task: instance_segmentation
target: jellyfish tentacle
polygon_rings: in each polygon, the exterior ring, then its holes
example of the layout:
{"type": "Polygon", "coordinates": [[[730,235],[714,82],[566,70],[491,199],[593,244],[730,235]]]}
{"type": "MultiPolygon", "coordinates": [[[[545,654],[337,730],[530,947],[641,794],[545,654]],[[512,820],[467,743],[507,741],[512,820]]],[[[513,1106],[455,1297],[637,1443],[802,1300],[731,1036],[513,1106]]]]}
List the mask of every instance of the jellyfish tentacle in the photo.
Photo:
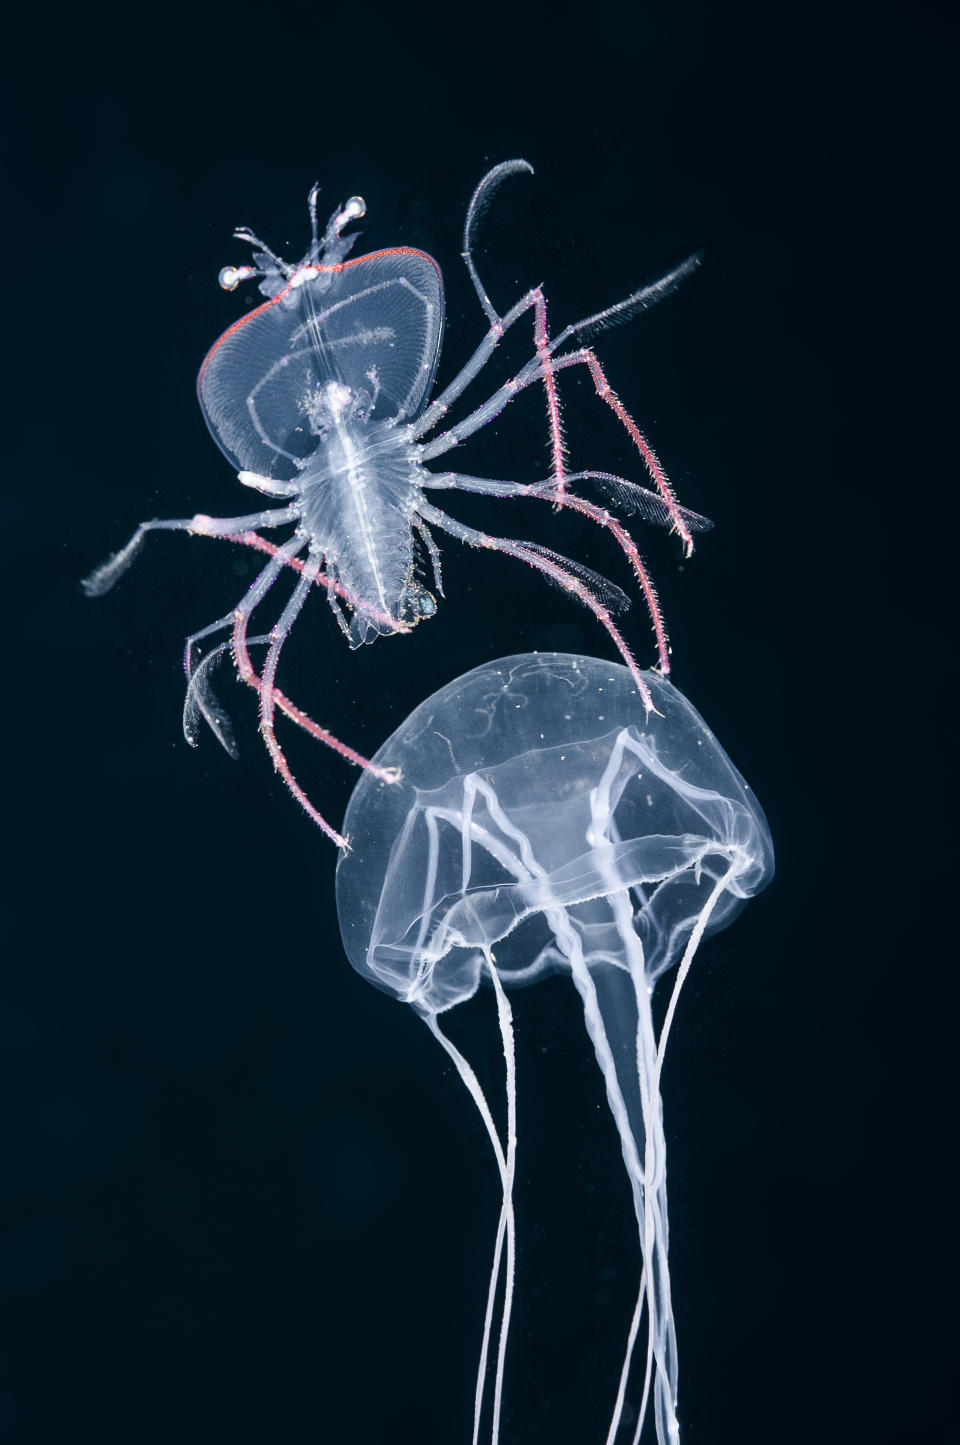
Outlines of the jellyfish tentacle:
{"type": "MultiPolygon", "coordinates": [[[[651,1386],[654,1393],[659,1440],[676,1438],[677,1353],[667,1263],[665,1140],[655,1059],[657,1052],[644,947],[634,927],[630,898],[617,884],[619,879],[611,858],[608,821],[614,813],[614,787],[628,754],[638,753],[628,729],[618,734],[597,785],[591,794],[591,830],[598,872],[608,885],[607,901],[626,960],[632,1006],[636,1014],[634,1078],[626,1081],[621,1092],[625,1113],[613,1109],[624,1140],[627,1168],[635,1157],[640,1166],[633,1182],[647,1297],[648,1323],[644,1392],[638,1416],[636,1440],[640,1437],[651,1386]],[[626,1102],[632,1091],[634,1084],[640,1108],[639,1130],[643,1141],[642,1164],[639,1159],[638,1122],[626,1102]]],[[[582,987],[585,1009],[596,1008],[595,1033],[604,1040],[605,1050],[597,1059],[605,1070],[608,1053],[618,1084],[619,1072],[609,1043],[607,1022],[623,1014],[622,971],[617,970],[594,982],[592,1001],[582,987]]]]}
{"type": "MultiPolygon", "coordinates": [[[[661,1091],[664,1054],[692,960],[707,931],[722,928],[772,877],[773,853],[765,820],[749,789],[692,706],[661,677],[645,674],[660,713],[643,718],[631,673],[595,659],[552,652],[509,657],[476,669],[423,703],[384,746],[383,757],[407,769],[412,784],[409,808],[384,809],[384,791],[362,780],[348,810],[346,828],[355,835],[355,853],[338,867],[338,908],[347,956],[362,975],[423,1013],[438,1014],[472,998],[482,982],[521,987],[561,968],[576,988],[619,1138],[633,1199],[641,1265],[605,1445],[624,1435],[636,1445],[648,1432],[663,1445],[678,1445],[678,1360],[669,1275],[666,1158],[661,1091]],[[662,1025],[655,1024],[652,996],[657,977],[678,964],[662,1025]],[[627,1426],[623,1417],[636,1389],[639,1415],[627,1426]],[[487,980],[482,960],[496,963],[496,975],[487,980]],[[543,922],[533,933],[524,924],[534,914],[543,922]],[[641,1329],[646,1333],[644,1368],[639,1358],[641,1329]]],[[[507,1230],[501,1213],[483,1338],[491,1339],[507,1230]]],[[[479,1445],[492,1383],[481,1367],[475,1406],[474,1445],[479,1445]]],[[[501,548],[527,561],[529,554],[563,572],[564,559],[534,553],[530,543],[513,541],[501,548]]],[[[501,543],[457,526],[446,529],[477,546],[501,543]]],[[[489,1123],[503,1178],[509,1160],[489,1123]]]]}
{"type": "MultiPolygon", "coordinates": [[[[623,1363],[621,1369],[614,1409],[607,1435],[605,1445],[614,1445],[615,1438],[620,1428],[634,1352],[642,1319],[644,1306],[646,1299],[646,1268],[642,1265],[637,1295],[629,1328],[623,1363]]],[[[637,1418],[642,1422],[649,1382],[651,1357],[648,1351],[647,1360],[647,1368],[641,1406],[637,1418]]]]}
{"type": "MultiPolygon", "coordinates": [[[[504,1234],[509,1238],[515,1234],[515,1221],[512,1193],[512,1174],[489,1107],[473,1068],[467,1059],[440,1027],[438,1016],[426,1009],[418,1009],[430,1031],[451,1059],[461,1080],[469,1093],[480,1115],[494,1151],[503,1190],[503,1199],[495,1249],[476,1392],[473,1445],[478,1445],[484,1381],[492,1322],[492,1301],[499,1272],[504,1234]]],[[[495,1418],[494,1429],[498,1429],[498,1422],[495,1418]]],[[[496,1445],[496,1434],[491,1445],[496,1445]]]]}
{"type": "Polygon", "coordinates": [[[488,952],[486,961],[496,997],[497,1009],[505,1062],[505,1076],[508,1122],[507,1129],[506,1183],[501,1214],[506,1226],[507,1255],[503,1302],[494,1389],[492,1445],[497,1445],[502,1407],[503,1386],[507,1346],[512,1309],[516,1263],[516,1234],[512,1200],[516,1169],[517,1125],[516,1059],[511,1007],[492,957],[488,952]]]}

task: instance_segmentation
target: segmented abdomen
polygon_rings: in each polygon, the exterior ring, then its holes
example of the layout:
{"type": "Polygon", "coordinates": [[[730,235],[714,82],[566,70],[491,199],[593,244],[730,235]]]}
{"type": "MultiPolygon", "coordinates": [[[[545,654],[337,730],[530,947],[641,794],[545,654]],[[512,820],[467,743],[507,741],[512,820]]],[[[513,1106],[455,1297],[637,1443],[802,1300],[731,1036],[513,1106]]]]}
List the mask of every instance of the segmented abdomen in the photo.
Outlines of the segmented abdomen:
{"type": "Polygon", "coordinates": [[[357,645],[393,630],[400,619],[400,601],[411,576],[413,560],[412,504],[419,489],[411,447],[392,429],[355,426],[339,429],[324,444],[324,478],[312,486],[305,476],[305,521],[313,542],[323,550],[329,569],[346,589],[354,614],[351,626],[352,639],[357,645]]]}

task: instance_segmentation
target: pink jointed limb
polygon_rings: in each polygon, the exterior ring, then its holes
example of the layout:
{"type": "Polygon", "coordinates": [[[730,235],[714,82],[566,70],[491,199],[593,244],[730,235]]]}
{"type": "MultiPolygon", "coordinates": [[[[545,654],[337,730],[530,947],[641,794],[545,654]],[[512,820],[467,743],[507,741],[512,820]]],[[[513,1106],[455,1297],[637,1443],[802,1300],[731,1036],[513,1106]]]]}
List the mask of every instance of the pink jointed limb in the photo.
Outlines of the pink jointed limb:
{"type": "Polygon", "coordinates": [[[554,481],[559,501],[565,492],[566,487],[565,468],[566,456],[557,388],[549,348],[546,302],[540,287],[533,292],[535,312],[534,329],[534,341],[541,368],[546,396],[554,481]]]}
{"type": "MultiPolygon", "coordinates": [[[[421,461],[429,462],[456,447],[499,415],[524,389],[540,380],[548,380],[544,367],[549,367],[551,387],[553,374],[575,365],[586,365],[590,371],[597,394],[611,409],[624,426],[638,450],[662,500],[672,528],[682,539],[686,556],[693,550],[692,534],[684,516],[684,510],[678,504],[665,472],[652,448],[610,386],[593,351],[584,347],[573,352],[555,355],[560,340],[554,340],[497,389],[490,398],[461,421],[422,446],[421,461]]],[[[568,479],[565,475],[558,491],[561,500],[568,479]]]]}
{"type": "MultiPolygon", "coordinates": [[[[386,630],[400,634],[408,633],[411,629],[409,624],[392,618],[374,608],[365,600],[360,599],[336,579],[331,577],[318,562],[309,559],[305,560],[298,557],[288,557],[283,560],[285,565],[301,573],[306,572],[314,583],[354,607],[361,605],[365,613],[384,626],[386,630]]],[[[281,548],[255,532],[246,532],[229,536],[222,539],[245,545],[270,557],[276,556],[281,548]]]]}
{"type": "Polygon", "coordinates": [[[237,755],[230,724],[211,687],[214,668],[231,645],[241,678],[258,693],[261,730],[275,767],[308,816],[341,848],[346,839],[318,813],[294,777],[275,734],[276,710],[348,761],[389,783],[397,780],[318,725],[276,686],[281,650],[313,587],[322,588],[351,648],[409,628],[436,611],[436,598],[418,578],[428,558],[436,594],[442,596],[439,552],[424,523],[434,523],[468,544],[506,553],[526,562],[588,607],[611,637],[649,711],[652,694],[613,618],[628,599],[619,588],[590,569],[536,543],[486,534],[435,511],[426,500],[430,488],[448,486],[503,497],[532,496],[573,510],[609,531],[629,562],[652,619],[660,670],[669,671],[669,647],[656,593],[629,529],[606,506],[673,528],[688,551],[707,521],[680,508],[657,456],[609,384],[592,347],[597,334],[628,320],[669,294],[699,264],[696,256],[622,300],[550,335],[545,292],[536,285],[500,314],[481,281],[472,254],[478,222],[501,181],[533,168],[518,158],[493,167],[478,185],[467,209],[462,253],[488,327],[464,366],[430,402],[445,319],[440,267],[424,252],[402,245],[346,260],[355,235],[341,233],[366,210],[357,196],[336,210],[321,238],[314,186],[310,193],[311,248],[298,263],[287,262],[243,227],[235,235],[256,249],[252,265],[227,266],[220,275],[226,289],[256,277],[265,302],[234,321],[210,349],[200,369],[198,392],[207,425],[243,485],[283,504],[235,517],[195,516],[142,522],[126,545],[83,582],[89,596],[103,596],[131,564],[148,532],[167,529],[232,541],[266,557],[238,604],[186,640],[184,734],[194,744],[201,717],[228,751],[237,755]],[[544,385],[550,452],[550,480],[535,486],[432,473],[430,464],[489,424],[527,387],[544,385]],[[595,391],[625,428],[653,481],[650,490],[604,472],[568,472],[558,373],[576,364],[588,367],[595,391]],[[428,436],[492,358],[505,333],[529,314],[533,343],[524,365],[439,436],[428,436]],[[272,630],[252,622],[275,582],[292,573],[292,592],[272,630]],[[599,506],[571,489],[580,478],[600,488],[599,506]],[[215,633],[222,639],[195,662],[195,645],[215,633]],[[249,658],[254,644],[268,648],[259,676],[249,658]],[[293,532],[278,544],[262,535],[288,523],[293,532]]]}
{"type": "Polygon", "coordinates": [[[682,514],[666,474],[654,451],[608,382],[599,360],[591,348],[583,348],[577,351],[553,358],[551,363],[555,371],[579,364],[588,365],[597,394],[611,409],[627,431],[642,457],[648,472],[670,513],[672,528],[682,539],[685,555],[689,557],[693,550],[693,538],[682,514]]]}
{"type": "MultiPolygon", "coordinates": [[[[643,593],[656,639],[659,670],[665,677],[670,672],[669,643],[655,588],[632,537],[622,524],[607,511],[565,489],[562,504],[588,517],[611,532],[627,557],[643,593]]],[[[553,500],[552,492],[544,491],[530,494],[546,500],[553,500]]]]}
{"type": "MultiPolygon", "coordinates": [[[[289,790],[312,819],[339,849],[348,847],[346,838],[333,828],[311,803],[294,777],[271,730],[263,729],[264,737],[275,766],[289,790]]],[[[241,678],[260,693],[260,680],[253,669],[246,646],[246,618],[239,612],[236,617],[233,636],[234,655],[241,678]]]]}
{"type": "MultiPolygon", "coordinates": [[[[317,723],[274,685],[270,691],[271,703],[278,707],[295,723],[318,741],[331,748],[347,761],[365,770],[369,770],[384,783],[395,784],[401,780],[396,769],[382,768],[317,723]]],[[[271,716],[269,735],[265,734],[268,749],[286,785],[308,814],[340,848],[349,845],[315,808],[295,778],[273,733],[271,716]]],[[[247,617],[238,613],[235,617],[232,643],[235,660],[241,680],[251,687],[263,698],[263,681],[252,664],[247,645],[247,617]]]]}
{"type": "MultiPolygon", "coordinates": [[[[438,488],[467,491],[504,499],[531,499],[569,506],[610,531],[627,558],[643,592],[656,638],[659,670],[666,676],[670,671],[669,643],[656,592],[641,556],[628,530],[607,510],[568,490],[558,499],[556,486],[551,480],[529,486],[517,483],[453,473],[435,479],[438,488]]],[[[621,479],[605,473],[581,472],[566,475],[566,484],[582,480],[605,480],[620,486],[631,486],[621,479]]],[[[645,498],[667,511],[659,496],[653,493],[642,493],[645,498]]],[[[688,514],[693,520],[697,514],[688,514]]]]}
{"type": "Polygon", "coordinates": [[[594,615],[608,633],[626,665],[630,671],[647,712],[656,711],[649,689],[628,645],[616,625],[608,609],[593,596],[588,587],[562,565],[563,559],[553,560],[553,555],[534,549],[533,545],[506,538],[488,535],[455,520],[425,501],[420,507],[420,515],[429,522],[470,545],[505,553],[529,564],[580,600],[594,615]]]}

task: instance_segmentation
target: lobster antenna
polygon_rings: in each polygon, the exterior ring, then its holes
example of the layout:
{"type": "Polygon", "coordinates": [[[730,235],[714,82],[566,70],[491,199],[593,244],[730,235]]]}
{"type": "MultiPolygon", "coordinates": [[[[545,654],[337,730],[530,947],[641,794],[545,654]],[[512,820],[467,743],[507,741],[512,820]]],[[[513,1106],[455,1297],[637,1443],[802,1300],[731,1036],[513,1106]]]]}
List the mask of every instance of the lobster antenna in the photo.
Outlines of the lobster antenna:
{"type": "Polygon", "coordinates": [[[319,250],[317,203],[320,186],[316,181],[311,188],[308,195],[308,204],[311,226],[311,245],[309,254],[310,260],[316,260],[319,250]]]}
{"type": "Polygon", "coordinates": [[[294,268],[280,258],[247,227],[238,227],[233,231],[234,238],[259,249],[273,264],[280,273],[288,279],[293,273],[294,268]]]}
{"type": "Polygon", "coordinates": [[[480,181],[469,203],[464,227],[462,255],[479,301],[492,328],[500,323],[500,317],[491,302],[481,282],[472,257],[472,249],[476,227],[489,205],[495,192],[504,179],[511,175],[524,172],[534,175],[534,167],[525,160],[517,158],[505,161],[492,168],[480,181]]]}

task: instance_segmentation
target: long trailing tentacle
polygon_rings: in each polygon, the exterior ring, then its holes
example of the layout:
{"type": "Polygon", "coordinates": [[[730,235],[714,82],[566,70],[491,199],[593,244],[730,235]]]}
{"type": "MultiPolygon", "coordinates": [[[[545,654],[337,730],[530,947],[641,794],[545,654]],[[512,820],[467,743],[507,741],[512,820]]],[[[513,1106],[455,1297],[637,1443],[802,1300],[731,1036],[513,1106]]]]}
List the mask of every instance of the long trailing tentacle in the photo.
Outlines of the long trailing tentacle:
{"type": "Polygon", "coordinates": [[[451,1059],[479,1112],[493,1148],[500,1176],[503,1193],[488,1290],[483,1336],[476,1380],[472,1443],[478,1445],[485,1383],[492,1332],[496,1286],[500,1277],[504,1242],[507,1246],[506,1275],[494,1391],[491,1445],[498,1443],[503,1379],[515,1272],[516,1228],[513,1198],[517,1140],[516,1117],[516,1069],[511,1008],[492,960],[487,959],[496,992],[498,1016],[506,1066],[506,1087],[508,1116],[507,1149],[503,1148],[487,1101],[473,1068],[441,1028],[436,1014],[422,1012],[425,1023],[451,1059]]]}

